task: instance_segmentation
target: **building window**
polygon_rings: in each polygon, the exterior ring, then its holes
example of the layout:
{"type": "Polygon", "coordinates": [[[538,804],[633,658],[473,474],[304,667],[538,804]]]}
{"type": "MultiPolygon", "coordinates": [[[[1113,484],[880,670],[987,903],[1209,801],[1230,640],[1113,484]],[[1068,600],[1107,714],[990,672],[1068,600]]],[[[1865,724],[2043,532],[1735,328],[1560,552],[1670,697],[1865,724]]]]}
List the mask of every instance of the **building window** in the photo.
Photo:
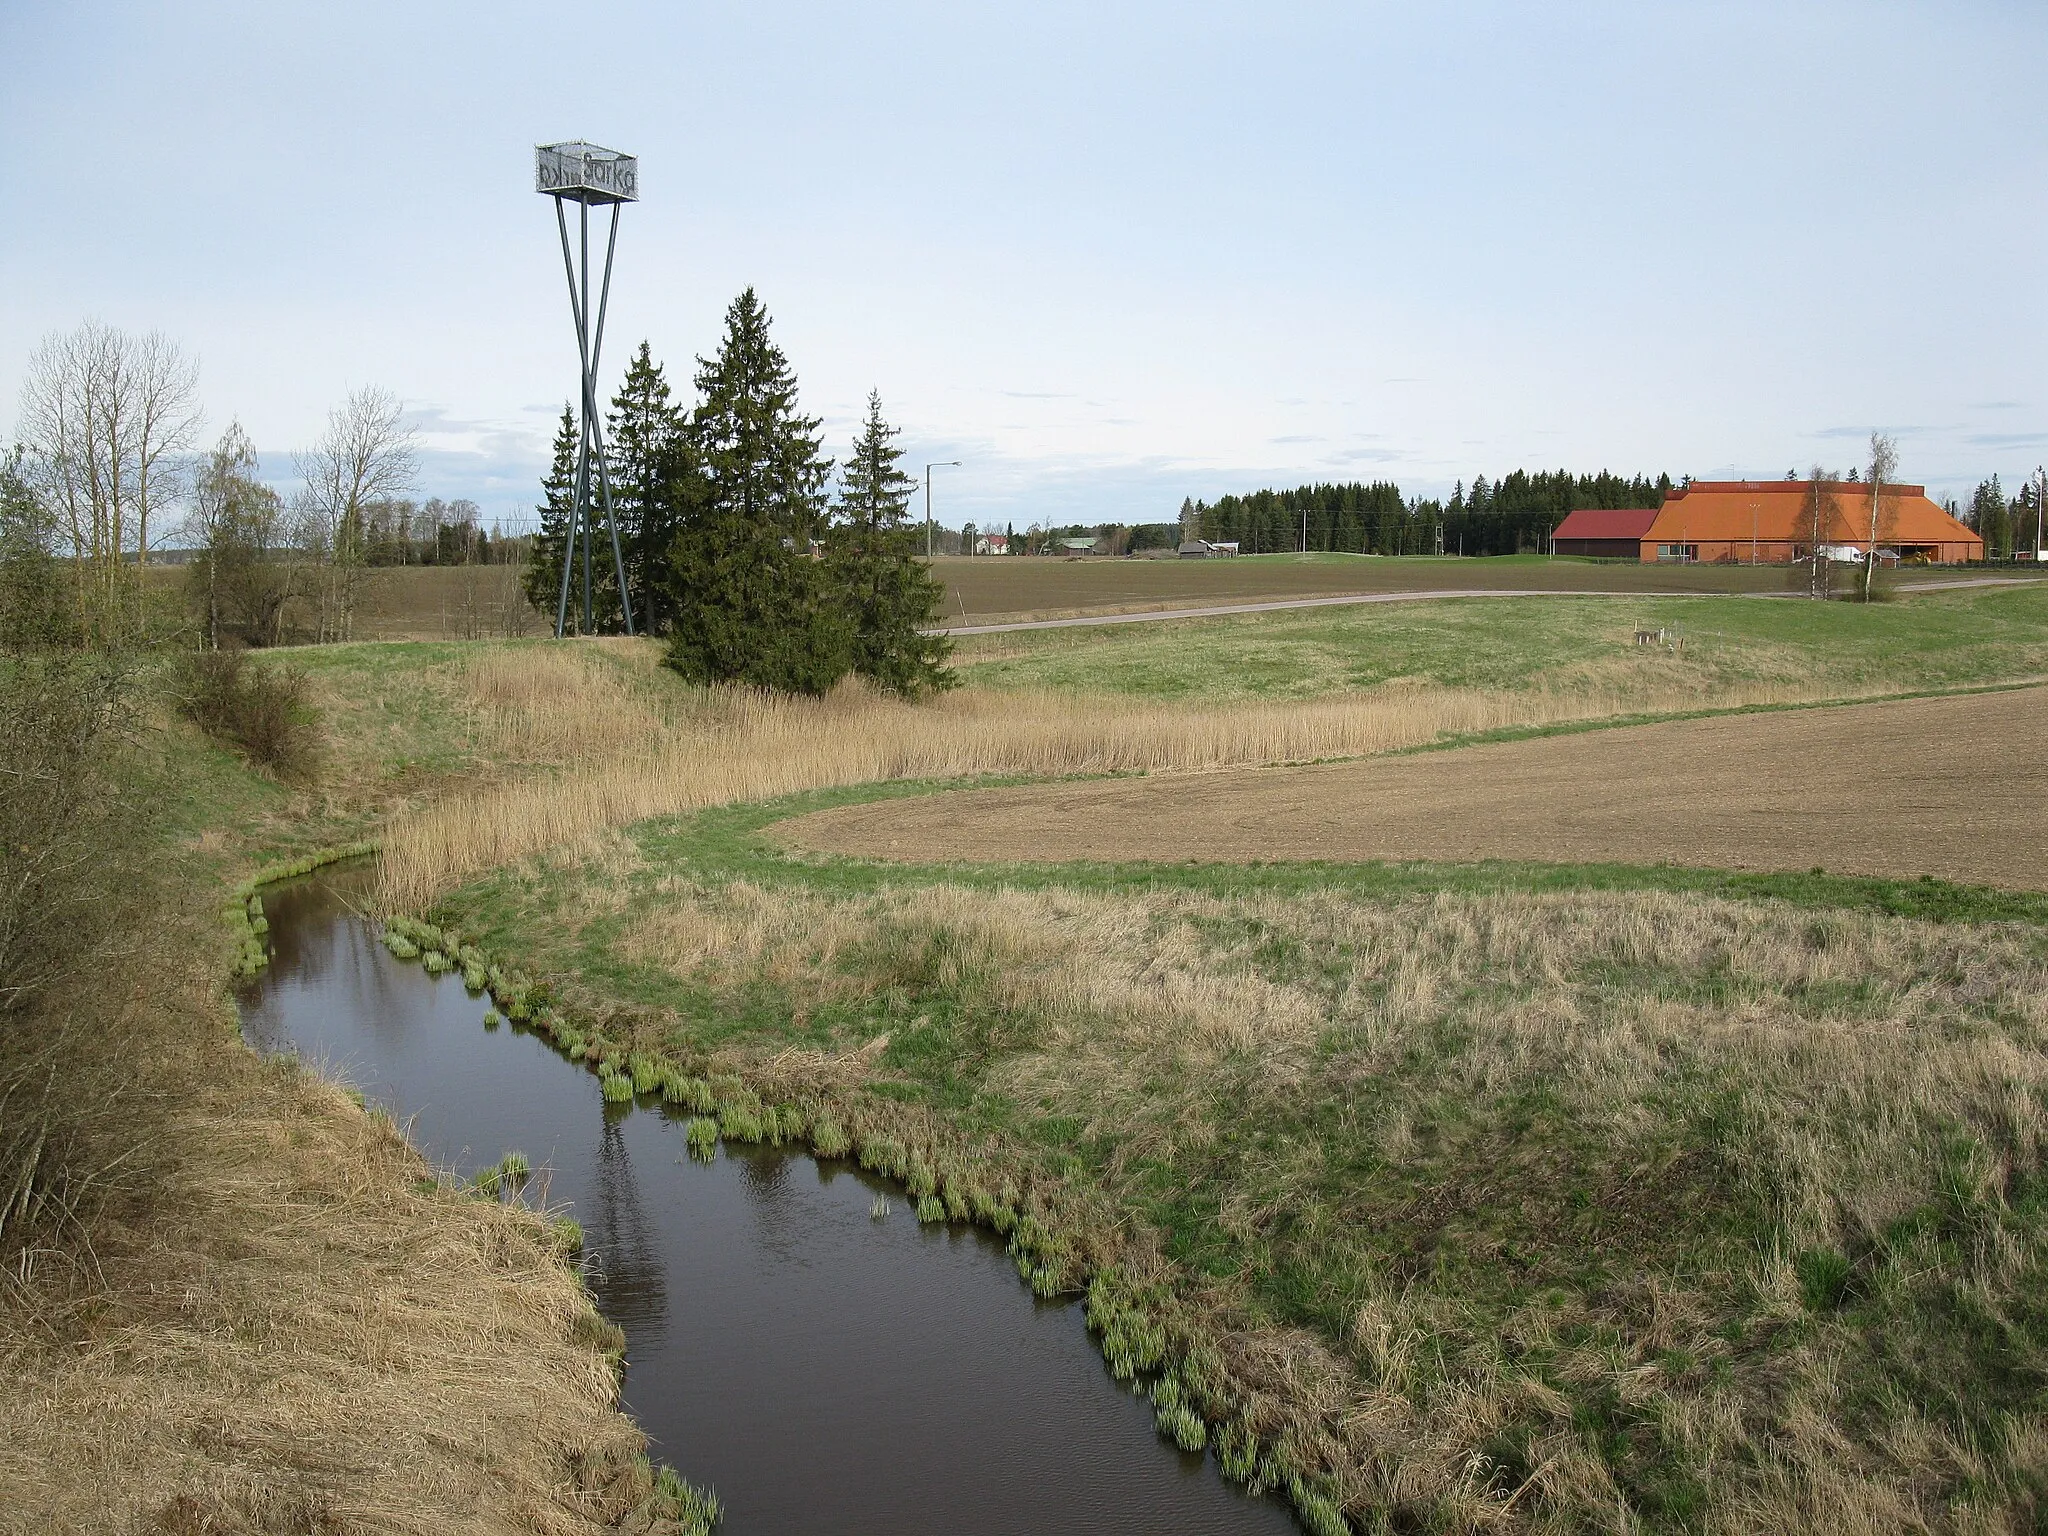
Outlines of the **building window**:
{"type": "Polygon", "coordinates": [[[1667,543],[1658,545],[1657,560],[1664,561],[1693,562],[1698,559],[1698,545],[1694,543],[1667,543]]]}

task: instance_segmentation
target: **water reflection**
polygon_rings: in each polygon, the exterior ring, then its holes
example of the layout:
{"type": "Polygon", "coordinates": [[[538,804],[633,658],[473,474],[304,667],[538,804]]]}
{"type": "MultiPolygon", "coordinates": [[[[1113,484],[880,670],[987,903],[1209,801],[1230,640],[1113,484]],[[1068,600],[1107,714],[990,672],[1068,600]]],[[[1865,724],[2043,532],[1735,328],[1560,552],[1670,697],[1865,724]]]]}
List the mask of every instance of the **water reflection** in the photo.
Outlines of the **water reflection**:
{"type": "Polygon", "coordinates": [[[654,1224],[641,1198],[623,1127],[632,1107],[607,1103],[601,1106],[594,1181],[585,1222],[585,1241],[602,1262],[593,1279],[593,1290],[603,1313],[628,1331],[629,1337],[666,1330],[667,1300],[664,1262],[654,1224]]]}
{"type": "Polygon", "coordinates": [[[959,1227],[919,1227],[899,1192],[885,1221],[869,1215],[879,1185],[855,1168],[773,1148],[720,1149],[708,1165],[687,1158],[683,1117],[604,1103],[596,1082],[521,1029],[479,1027],[487,1002],[467,996],[459,980],[393,961],[325,881],[265,894],[277,958],[243,999],[244,1027],[253,1043],[328,1064],[402,1117],[429,1158],[468,1172],[518,1146],[533,1160],[539,1187],[581,1221],[598,1267],[595,1297],[629,1338],[624,1400],[664,1456],[725,1499],[728,1532],[1249,1533],[1295,1529],[1278,1505],[1242,1498],[1203,1457],[1182,1455],[1155,1436],[1148,1406],[1108,1378],[1074,1304],[1033,1299],[990,1234],[959,1227]]]}

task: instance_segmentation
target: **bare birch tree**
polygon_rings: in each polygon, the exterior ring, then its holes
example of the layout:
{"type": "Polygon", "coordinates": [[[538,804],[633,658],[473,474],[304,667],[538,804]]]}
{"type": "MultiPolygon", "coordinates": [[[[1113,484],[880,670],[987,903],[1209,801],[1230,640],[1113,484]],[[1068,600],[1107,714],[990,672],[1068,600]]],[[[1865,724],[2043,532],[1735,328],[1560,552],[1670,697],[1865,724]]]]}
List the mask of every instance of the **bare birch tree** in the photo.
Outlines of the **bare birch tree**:
{"type": "Polygon", "coordinates": [[[370,385],[353,392],[343,404],[330,412],[327,433],[315,449],[296,458],[305,486],[300,504],[307,536],[316,542],[327,565],[327,580],[320,607],[318,639],[352,639],[354,613],[366,557],[365,514],[370,503],[400,495],[413,486],[417,471],[416,434],[404,424],[400,402],[386,390],[370,385]]]}
{"type": "Polygon", "coordinates": [[[1873,432],[1870,439],[1870,457],[1868,478],[1870,502],[1869,539],[1864,555],[1861,589],[1862,601],[1869,602],[1872,596],[1880,539],[1891,531],[1896,519],[1884,517],[1885,497],[1895,479],[1897,470],[1897,452],[1895,442],[1889,435],[1873,432]]]}
{"type": "Polygon", "coordinates": [[[147,563],[153,517],[178,499],[180,458],[198,432],[197,365],[159,332],[136,337],[93,320],[68,333],[51,334],[32,355],[22,392],[21,433],[32,483],[68,540],[81,622],[88,636],[105,644],[131,635],[140,618],[140,569],[147,563]]]}
{"type": "Polygon", "coordinates": [[[1832,577],[1832,562],[1826,550],[1834,541],[1834,525],[1840,514],[1839,502],[1834,492],[1832,476],[1818,464],[1810,469],[1798,530],[1807,546],[1808,578],[1808,597],[1822,601],[1828,596],[1832,577]]]}

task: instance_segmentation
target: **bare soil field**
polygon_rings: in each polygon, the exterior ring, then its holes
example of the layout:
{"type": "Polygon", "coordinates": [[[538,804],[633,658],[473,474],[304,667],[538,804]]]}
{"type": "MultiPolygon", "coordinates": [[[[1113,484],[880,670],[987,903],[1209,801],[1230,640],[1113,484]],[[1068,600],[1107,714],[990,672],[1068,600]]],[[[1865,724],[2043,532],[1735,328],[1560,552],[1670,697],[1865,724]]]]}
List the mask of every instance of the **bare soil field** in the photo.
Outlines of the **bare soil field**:
{"type": "Polygon", "coordinates": [[[1211,560],[1021,557],[940,557],[931,564],[947,588],[943,622],[953,626],[1187,606],[1386,592],[1509,589],[1726,593],[1785,590],[1785,571],[1775,568],[1640,565],[1532,558],[1393,558],[1312,554],[1211,560]]]}
{"type": "Polygon", "coordinates": [[[1893,878],[1925,876],[2018,889],[2048,888],[2048,689],[2034,689],[1679,720],[1340,763],[977,790],[836,808],[791,821],[780,830],[788,845],[815,851],[918,862],[1497,860],[1680,865],[1780,872],[1812,869],[1893,878]],[[1968,782],[2001,786],[1994,805],[1970,793],[1968,782]]]}

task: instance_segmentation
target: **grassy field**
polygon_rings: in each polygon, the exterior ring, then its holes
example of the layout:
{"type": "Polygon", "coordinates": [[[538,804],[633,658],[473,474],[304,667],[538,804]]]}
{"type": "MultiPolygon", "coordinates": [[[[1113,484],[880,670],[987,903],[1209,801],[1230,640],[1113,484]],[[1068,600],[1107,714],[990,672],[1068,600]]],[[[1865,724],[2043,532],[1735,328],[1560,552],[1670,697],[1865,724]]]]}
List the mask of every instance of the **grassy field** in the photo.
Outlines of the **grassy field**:
{"type": "MultiPolygon", "coordinates": [[[[391,893],[546,977],[596,1050],[652,1053],[828,1113],[883,1164],[906,1147],[967,1194],[1008,1181],[1047,1233],[1032,1272],[1094,1282],[1104,1315],[1149,1317],[1172,1342],[1174,1375],[1226,1450],[1251,1438],[1372,1529],[2021,1530],[2048,1489],[2048,1321],[2036,1302],[2048,1222],[2039,1191],[2048,898],[1917,882],[1605,865],[900,865],[787,854],[769,829],[797,812],[981,776],[1124,772],[1378,751],[1475,731],[1886,683],[1892,658],[1922,652],[1943,677],[1979,682],[2038,669],[2038,598],[2021,593],[1931,597],[1855,612],[1727,603],[1732,658],[1704,673],[1610,670],[1593,655],[1582,691],[1524,674],[1504,687],[1470,632],[1409,630],[1388,689],[1258,688],[1225,695],[1012,677],[913,710],[856,695],[783,704],[693,693],[665,680],[646,645],[333,652],[334,684],[374,653],[447,702],[428,714],[471,793],[400,817],[389,834],[391,893]],[[1762,665],[1778,642],[1801,648],[1795,663],[1762,665]]],[[[1227,672],[1235,624],[1174,626],[1227,672]]],[[[1596,625],[1547,641],[1570,668],[1611,638],[1596,625]]],[[[376,710],[405,689],[347,684],[376,710]]]]}
{"type": "MultiPolygon", "coordinates": [[[[600,1052],[657,1052],[738,1092],[809,1105],[876,1166],[936,1170],[933,1201],[1010,1211],[1037,1284],[1086,1285],[1112,1355],[1164,1367],[1219,1452],[1255,1480],[1292,1472],[1367,1530],[2023,1530],[2048,1494],[2048,1318],[2040,1309],[2048,897],[1927,882],[1577,864],[1243,866],[1175,864],[885,864],[787,853],[772,828],[796,813],[992,780],[1179,770],[1389,752],[1473,734],[1884,691],[1911,657],[1942,681],[1985,683],[2041,671],[2039,593],[1931,595],[1863,610],[1738,601],[1682,604],[1686,651],[1637,653],[1621,631],[1658,618],[1656,598],[1450,604],[1187,624],[970,651],[964,689],[918,708],[861,695],[781,701],[683,687],[648,642],[357,644],[262,657],[305,670],[325,720],[318,782],[276,785],[174,724],[161,737],[169,843],[201,879],[374,830],[386,840],[385,892],[537,974],[600,1052]]],[[[0,1481],[100,1457],[76,1438],[122,1393],[139,1406],[106,1432],[145,1460],[188,1420],[157,1355],[70,1389],[62,1415],[12,1414],[0,1481]]],[[[306,1146],[308,1161],[254,1167],[313,1191],[404,1165],[396,1144],[340,1155],[304,1127],[308,1101],[350,1136],[351,1109],[301,1082],[236,1134],[306,1146]]],[[[265,1383],[293,1357],[242,1354],[207,1378],[233,1396],[237,1441],[272,1455],[265,1383]]],[[[484,1485],[498,1491],[607,1422],[597,1408],[495,1448],[484,1485]]],[[[296,1294],[282,1272],[213,1306],[270,1338],[296,1294]]],[[[452,1362],[446,1399],[392,1378],[417,1401],[373,1431],[409,1434],[479,1387],[452,1362]]],[[[178,1465],[229,1510],[243,1453],[178,1465]]],[[[260,1235],[204,1198],[193,1208],[224,1254],[260,1235]]],[[[499,1349],[430,1312],[413,1320],[471,1355],[499,1349]]],[[[400,1487],[427,1474],[391,1449],[362,1449],[400,1487]]],[[[370,1310],[399,1274],[351,1257],[370,1310]]],[[[303,1404],[314,1445],[362,1445],[303,1404]]],[[[310,1449],[277,1463],[308,1487],[324,1463],[310,1449]]],[[[434,1221],[436,1193],[377,1221],[434,1221]]],[[[237,1210],[283,1212],[284,1192],[253,1191],[237,1210]]],[[[139,1301],[129,1328],[178,1330],[139,1301]]]]}
{"type": "MultiPolygon", "coordinates": [[[[1390,558],[1316,554],[1263,556],[1214,561],[940,557],[932,564],[946,591],[941,622],[952,624],[1152,610],[1187,606],[1379,592],[1515,589],[1689,593],[1784,592],[1785,569],[1724,566],[1650,566],[1530,556],[1485,558],[1390,558]]],[[[357,639],[436,640],[527,637],[551,633],[553,616],[524,602],[517,566],[385,567],[365,571],[354,628],[357,639]]],[[[183,589],[187,567],[154,566],[150,586],[167,602],[183,589]]],[[[1902,572],[1899,584],[1955,578],[1965,572],[1902,572]]],[[[311,612],[293,610],[294,622],[311,624],[311,612]]]]}
{"type": "Polygon", "coordinates": [[[1139,559],[942,557],[932,564],[947,588],[946,621],[956,623],[1356,593],[1512,589],[1713,593],[1786,590],[1786,571],[1769,567],[1651,565],[1525,556],[1479,558],[1437,557],[1372,557],[1337,554],[1283,554],[1196,561],[1139,559]]]}
{"type": "Polygon", "coordinates": [[[1400,682],[1512,692],[1537,687],[1700,688],[1815,682],[1846,692],[1954,686],[2048,672],[2048,583],[2023,587],[1931,592],[1888,604],[1815,603],[1737,598],[1537,598],[1428,602],[1286,611],[1166,623],[969,636],[956,641],[956,662],[969,684],[983,688],[1107,693],[1158,699],[1306,698],[1400,682]],[[1641,626],[1667,629],[1681,644],[1638,648],[1633,636],[1641,626]]]}

